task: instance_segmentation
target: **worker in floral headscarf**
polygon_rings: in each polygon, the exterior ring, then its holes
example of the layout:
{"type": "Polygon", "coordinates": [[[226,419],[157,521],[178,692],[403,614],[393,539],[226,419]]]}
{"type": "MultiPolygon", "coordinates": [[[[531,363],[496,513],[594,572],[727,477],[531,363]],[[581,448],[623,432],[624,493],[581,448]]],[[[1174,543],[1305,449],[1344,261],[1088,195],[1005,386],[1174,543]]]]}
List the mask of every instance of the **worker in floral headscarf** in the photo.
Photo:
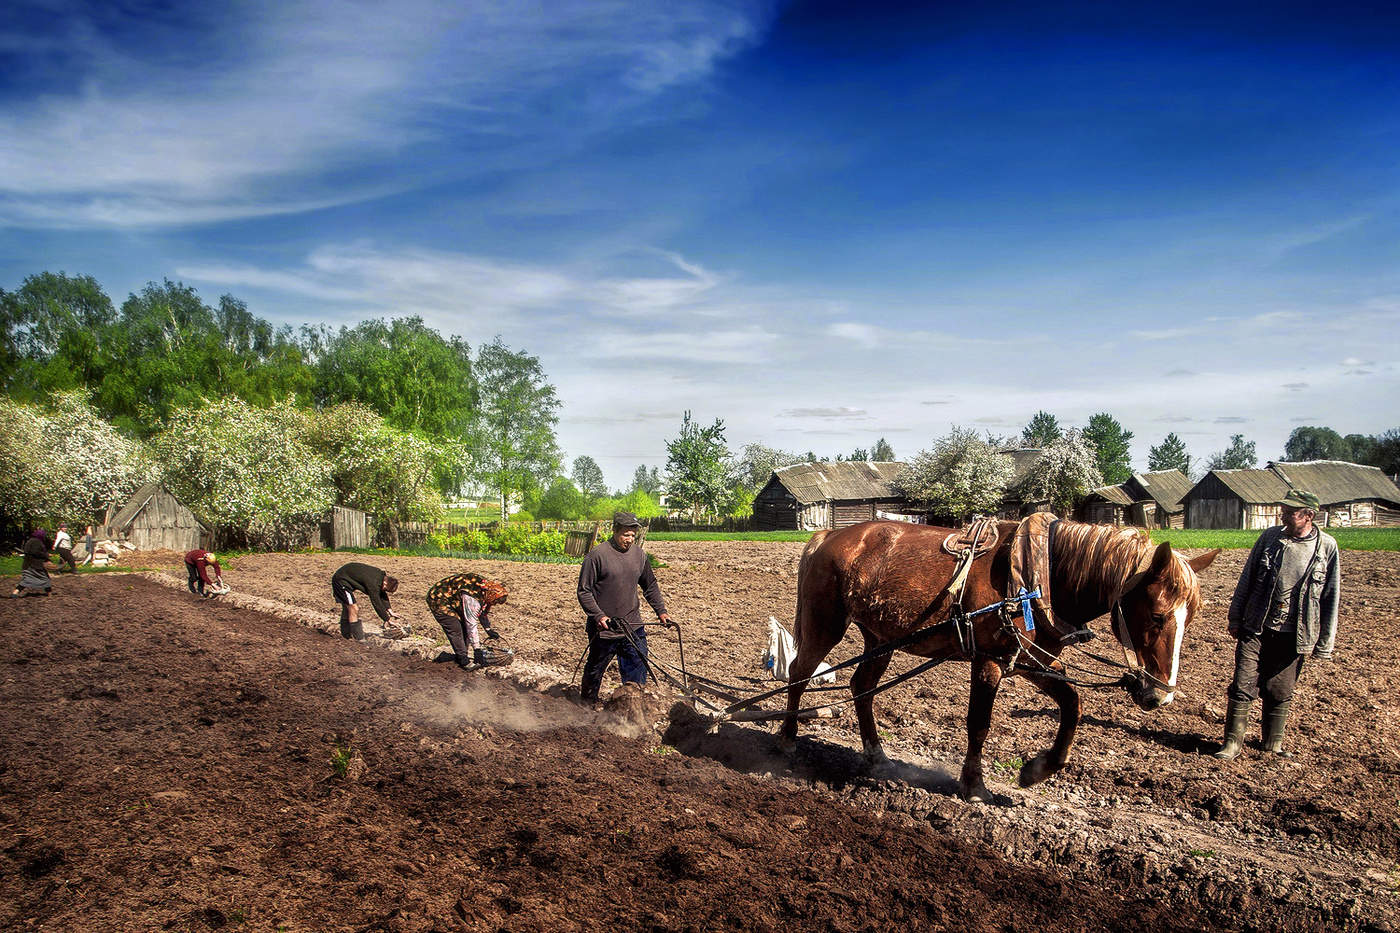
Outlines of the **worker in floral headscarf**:
{"type": "Polygon", "coordinates": [[[483,628],[490,639],[499,637],[489,622],[490,608],[506,601],[508,593],[504,585],[471,572],[465,572],[442,579],[430,589],[426,597],[428,608],[444,630],[459,666],[470,668],[506,663],[511,659],[511,654],[481,647],[479,630],[483,628]]]}

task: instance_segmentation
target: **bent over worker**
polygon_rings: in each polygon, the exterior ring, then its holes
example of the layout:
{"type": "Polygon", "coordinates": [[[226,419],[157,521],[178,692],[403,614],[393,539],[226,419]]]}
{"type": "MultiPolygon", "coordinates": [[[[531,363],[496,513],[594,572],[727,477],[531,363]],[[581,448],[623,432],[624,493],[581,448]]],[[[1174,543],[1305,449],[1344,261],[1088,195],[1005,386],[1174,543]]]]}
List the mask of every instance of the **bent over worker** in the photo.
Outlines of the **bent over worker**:
{"type": "Polygon", "coordinates": [[[1340,586],[1340,573],[1337,541],[1313,524],[1321,506],[1319,498],[1309,491],[1293,488],[1277,502],[1281,509],[1280,524],[1265,530],[1257,539],[1239,579],[1228,612],[1228,632],[1237,639],[1234,674],[1227,692],[1228,708],[1224,740],[1214,757],[1230,761],[1241,755],[1253,701],[1263,695],[1262,748],[1267,752],[1291,758],[1283,746],[1285,727],[1298,678],[1307,658],[1330,660],[1333,656],[1337,627],[1340,586]]]}
{"type": "Polygon", "coordinates": [[[187,584],[189,591],[203,597],[214,595],[205,591],[207,587],[222,587],[222,569],[215,553],[197,548],[187,552],[184,557],[188,580],[187,584]]]}
{"type": "Polygon", "coordinates": [[[381,569],[363,563],[353,562],[342,566],[332,575],[331,583],[334,597],[341,606],[340,630],[342,637],[363,641],[366,636],[359,618],[359,605],[355,594],[359,592],[366,595],[375,611],[384,623],[383,635],[390,638],[402,637],[406,632],[391,622],[399,617],[391,610],[389,598],[398,588],[398,580],[381,569]]]}
{"type": "Polygon", "coordinates": [[[589,647],[581,684],[581,702],[596,702],[604,673],[616,655],[622,683],[646,684],[646,633],[639,609],[639,588],[663,625],[671,623],[660,588],[644,551],[635,542],[640,523],[633,513],[620,511],[614,514],[612,535],[608,541],[595,547],[585,558],[579,575],[577,599],[587,615],[586,630],[589,647]]]}
{"type": "Polygon", "coordinates": [[[471,572],[466,572],[444,578],[430,589],[426,598],[429,610],[444,630],[459,666],[469,668],[503,663],[511,658],[507,655],[481,646],[479,629],[484,629],[489,639],[499,637],[488,620],[491,608],[507,600],[508,593],[504,585],[471,572]]]}

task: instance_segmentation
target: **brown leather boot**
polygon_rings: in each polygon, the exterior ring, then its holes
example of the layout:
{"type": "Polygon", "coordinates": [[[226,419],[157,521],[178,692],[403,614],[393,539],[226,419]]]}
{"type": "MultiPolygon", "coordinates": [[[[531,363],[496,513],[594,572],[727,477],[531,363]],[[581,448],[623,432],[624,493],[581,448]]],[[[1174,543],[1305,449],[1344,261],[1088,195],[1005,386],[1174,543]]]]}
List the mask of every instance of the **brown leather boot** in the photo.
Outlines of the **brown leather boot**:
{"type": "Polygon", "coordinates": [[[1239,701],[1231,699],[1228,706],[1225,733],[1222,747],[1214,753],[1213,757],[1226,761],[1231,761],[1238,757],[1243,749],[1245,732],[1248,726],[1252,705],[1252,701],[1239,701]]]}

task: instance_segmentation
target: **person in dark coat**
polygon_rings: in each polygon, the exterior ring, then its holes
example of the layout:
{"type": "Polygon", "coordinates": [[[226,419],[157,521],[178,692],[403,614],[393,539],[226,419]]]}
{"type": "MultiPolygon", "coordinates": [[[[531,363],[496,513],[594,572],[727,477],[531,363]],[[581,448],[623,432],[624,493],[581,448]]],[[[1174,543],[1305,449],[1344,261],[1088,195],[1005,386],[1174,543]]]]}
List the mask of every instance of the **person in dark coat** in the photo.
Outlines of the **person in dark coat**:
{"type": "Polygon", "coordinates": [[[504,585],[471,572],[465,572],[442,579],[430,589],[426,597],[428,608],[443,629],[452,648],[457,664],[465,669],[505,663],[511,659],[510,654],[481,647],[479,630],[484,630],[488,638],[495,639],[498,635],[489,620],[491,608],[507,600],[508,593],[504,585]]]}
{"type": "Polygon", "coordinates": [[[401,637],[407,632],[391,623],[398,618],[390,606],[390,596],[398,589],[398,580],[380,569],[363,563],[353,562],[342,566],[332,575],[331,584],[335,599],[341,606],[340,631],[343,637],[363,641],[366,636],[359,618],[359,603],[355,594],[364,594],[382,621],[384,637],[401,637]]]}
{"type": "Polygon", "coordinates": [[[23,556],[20,579],[10,597],[31,596],[46,596],[50,595],[52,585],[47,566],[50,556],[49,540],[45,529],[38,527],[26,541],[22,549],[23,556]]]}
{"type": "Polygon", "coordinates": [[[1313,524],[1321,506],[1317,496],[1306,490],[1292,489],[1280,500],[1281,524],[1265,530],[1257,539],[1239,579],[1228,612],[1228,632],[1237,639],[1234,674],[1227,691],[1228,705],[1224,741],[1214,757],[1229,761],[1240,756],[1254,700],[1263,697],[1262,748],[1283,758],[1292,756],[1283,747],[1285,728],[1298,678],[1307,659],[1330,660],[1335,650],[1341,577],[1336,540],[1313,524]]]}
{"type": "Polygon", "coordinates": [[[585,558],[578,578],[577,599],[587,615],[586,628],[589,648],[581,685],[580,701],[587,703],[596,702],[604,674],[615,656],[623,683],[646,684],[646,633],[639,609],[639,587],[662,624],[670,624],[663,597],[645,552],[635,542],[640,525],[634,513],[620,511],[614,514],[612,537],[596,547],[585,558]]]}
{"type": "Polygon", "coordinates": [[[223,591],[222,569],[215,553],[197,547],[187,552],[184,558],[187,570],[189,592],[205,597],[217,595],[206,591],[206,587],[212,587],[223,591]]]}

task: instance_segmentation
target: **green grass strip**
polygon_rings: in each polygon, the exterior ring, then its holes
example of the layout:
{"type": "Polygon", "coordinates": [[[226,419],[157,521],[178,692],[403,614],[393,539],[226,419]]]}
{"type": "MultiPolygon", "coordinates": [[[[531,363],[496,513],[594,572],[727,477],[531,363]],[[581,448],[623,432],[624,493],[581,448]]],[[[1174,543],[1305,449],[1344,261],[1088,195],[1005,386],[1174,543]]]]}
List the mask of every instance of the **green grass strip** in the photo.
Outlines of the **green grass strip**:
{"type": "Polygon", "coordinates": [[[738,532],[675,531],[677,532],[647,532],[646,541],[755,541],[806,542],[814,532],[808,531],[738,532]]]}
{"type": "MultiPolygon", "coordinates": [[[[1160,529],[1149,532],[1155,542],[1169,541],[1174,547],[1189,549],[1208,549],[1212,548],[1239,549],[1251,548],[1260,534],[1260,530],[1226,529],[1160,529]]],[[[1400,551],[1400,528],[1327,528],[1326,532],[1337,540],[1340,549],[1351,551],[1400,551]]]]}

